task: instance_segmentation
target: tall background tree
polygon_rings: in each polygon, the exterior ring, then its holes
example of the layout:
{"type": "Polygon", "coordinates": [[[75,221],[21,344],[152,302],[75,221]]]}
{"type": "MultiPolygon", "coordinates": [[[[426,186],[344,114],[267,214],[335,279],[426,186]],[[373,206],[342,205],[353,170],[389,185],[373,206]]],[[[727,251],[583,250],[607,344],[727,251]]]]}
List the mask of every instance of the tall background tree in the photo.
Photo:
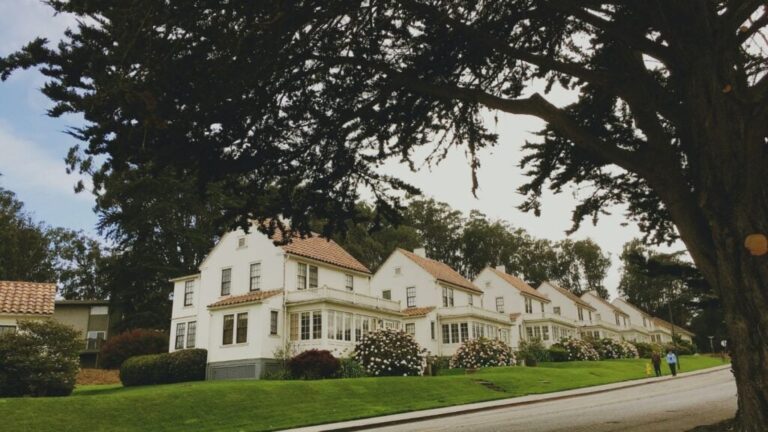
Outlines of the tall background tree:
{"type": "Polygon", "coordinates": [[[458,0],[292,1],[231,2],[214,6],[203,0],[96,2],[88,0],[49,0],[55,11],[73,13],[84,19],[54,48],[41,39],[0,60],[0,77],[6,78],[14,69],[39,66],[50,82],[42,89],[56,104],[49,114],[82,113],[89,123],[71,132],[87,146],[80,169],[94,167],[94,191],[100,195],[113,178],[128,178],[127,173],[166,173],[191,182],[203,197],[211,184],[225,192],[222,223],[246,225],[252,217],[290,217],[296,230],[307,230],[313,219],[326,220],[325,232],[341,229],[357,215],[360,190],[367,189],[376,196],[375,212],[392,216],[400,210],[401,193],[414,189],[377,171],[378,163],[390,157],[412,163],[416,148],[430,146],[433,161],[457,147],[465,149],[474,170],[479,166],[478,150],[497,144],[482,115],[485,109],[538,117],[548,124],[538,140],[528,144],[522,163],[532,179],[520,191],[529,196],[522,209],[540,212],[539,198],[546,187],[558,191],[571,182],[592,190],[574,210],[574,230],[584,218],[596,219],[607,205],[621,204],[654,242],[672,241],[680,236],[701,273],[720,295],[735,357],[734,368],[738,389],[737,429],[762,432],[768,424],[768,256],[752,256],[743,246],[747,235],[768,233],[768,150],[768,67],[762,35],[768,20],[762,0],[676,0],[651,2],[582,0],[467,2],[458,0]],[[545,95],[555,85],[575,93],[577,102],[557,107],[545,95]]]}

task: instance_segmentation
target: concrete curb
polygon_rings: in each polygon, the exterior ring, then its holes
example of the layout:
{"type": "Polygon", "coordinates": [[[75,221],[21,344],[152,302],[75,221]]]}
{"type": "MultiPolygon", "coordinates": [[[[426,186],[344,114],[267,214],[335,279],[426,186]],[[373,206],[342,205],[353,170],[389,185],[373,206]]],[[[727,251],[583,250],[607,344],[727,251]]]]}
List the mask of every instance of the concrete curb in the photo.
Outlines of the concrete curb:
{"type": "Polygon", "coordinates": [[[642,386],[672,380],[683,379],[687,377],[718,372],[730,369],[730,364],[690,372],[680,373],[676,377],[670,376],[654,377],[575,389],[552,393],[547,393],[482,402],[394,414],[348,421],[290,429],[287,431],[298,432],[355,431],[432,419],[492,410],[560,400],[609,392],[611,391],[642,386]]]}

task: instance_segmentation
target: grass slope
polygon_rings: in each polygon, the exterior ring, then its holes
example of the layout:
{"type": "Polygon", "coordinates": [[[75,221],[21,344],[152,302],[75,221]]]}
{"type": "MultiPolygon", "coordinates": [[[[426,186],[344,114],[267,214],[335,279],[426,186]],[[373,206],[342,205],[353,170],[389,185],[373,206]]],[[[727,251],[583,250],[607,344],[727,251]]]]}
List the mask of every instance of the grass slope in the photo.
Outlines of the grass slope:
{"type": "MultiPolygon", "coordinates": [[[[63,398],[36,398],[0,399],[0,417],[3,431],[244,431],[269,430],[344,420],[569,389],[635,379],[644,378],[647,360],[612,360],[596,362],[545,363],[535,368],[516,367],[483,369],[472,375],[450,375],[434,377],[401,377],[342,379],[319,381],[214,381],[127,388],[116,385],[83,386],[78,388],[72,396],[63,398]],[[493,390],[479,384],[480,380],[493,383],[497,388],[493,390]]],[[[684,372],[721,365],[721,359],[702,356],[684,357],[680,359],[684,372]]]]}

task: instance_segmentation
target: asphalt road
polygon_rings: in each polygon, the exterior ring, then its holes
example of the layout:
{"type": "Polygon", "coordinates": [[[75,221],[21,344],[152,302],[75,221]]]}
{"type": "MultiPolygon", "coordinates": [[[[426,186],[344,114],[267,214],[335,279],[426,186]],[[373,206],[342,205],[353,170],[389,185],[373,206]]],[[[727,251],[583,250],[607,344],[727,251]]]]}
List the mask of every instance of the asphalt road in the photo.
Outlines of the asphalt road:
{"type": "Polygon", "coordinates": [[[502,431],[548,432],[577,432],[584,431],[595,432],[622,431],[663,432],[686,431],[696,426],[715,423],[733,416],[736,410],[736,386],[731,372],[727,369],[716,372],[679,378],[652,384],[561,400],[454,416],[375,429],[381,431],[468,431],[479,432],[502,431]]]}

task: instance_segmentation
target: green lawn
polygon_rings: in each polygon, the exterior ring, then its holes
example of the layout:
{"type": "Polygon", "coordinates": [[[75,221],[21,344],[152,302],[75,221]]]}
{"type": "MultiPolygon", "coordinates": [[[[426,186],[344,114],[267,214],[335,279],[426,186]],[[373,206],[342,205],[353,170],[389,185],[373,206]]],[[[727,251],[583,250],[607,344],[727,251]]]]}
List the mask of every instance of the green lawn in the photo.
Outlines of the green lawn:
{"type": "MultiPolygon", "coordinates": [[[[569,389],[641,378],[645,377],[646,360],[613,360],[596,362],[545,363],[535,368],[514,367],[485,369],[469,375],[450,375],[434,377],[401,377],[342,379],[319,381],[216,381],[129,388],[113,385],[79,387],[71,397],[0,399],[0,429],[10,431],[249,431],[276,429],[351,419],[569,389]],[[477,381],[491,382],[497,387],[491,390],[477,381]]],[[[721,365],[721,359],[702,356],[682,356],[683,372],[721,365]]]]}

